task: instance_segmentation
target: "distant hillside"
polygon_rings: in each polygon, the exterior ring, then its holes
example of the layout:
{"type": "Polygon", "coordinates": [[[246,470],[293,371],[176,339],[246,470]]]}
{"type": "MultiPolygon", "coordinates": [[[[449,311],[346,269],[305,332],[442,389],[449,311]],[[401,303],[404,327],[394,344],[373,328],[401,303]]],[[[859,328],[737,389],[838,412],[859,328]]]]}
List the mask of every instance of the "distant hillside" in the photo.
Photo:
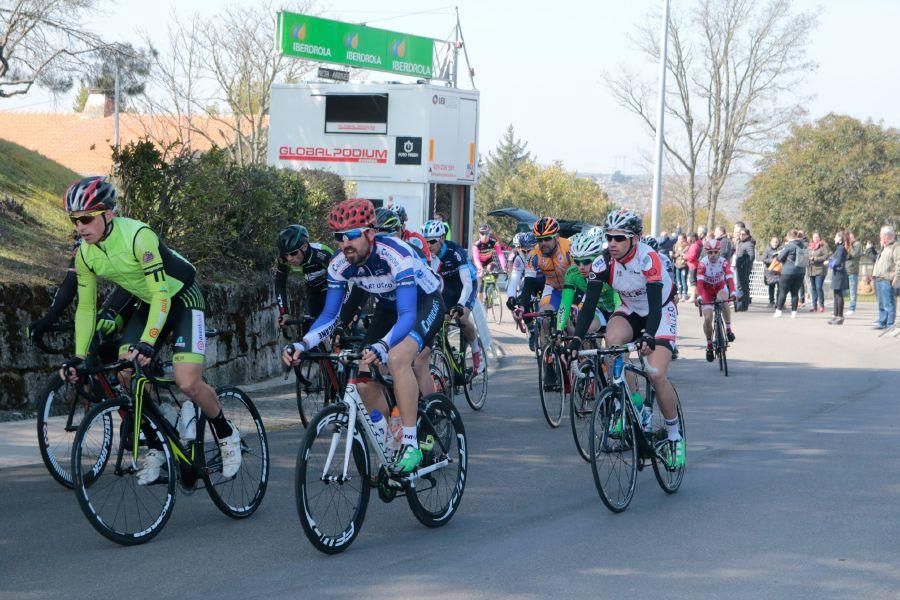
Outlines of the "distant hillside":
{"type": "Polygon", "coordinates": [[[77,173],[37,153],[0,138],[0,280],[7,282],[56,283],[60,280],[67,263],[66,250],[73,229],[61,207],[61,196],[70,183],[80,178],[77,173]]]}

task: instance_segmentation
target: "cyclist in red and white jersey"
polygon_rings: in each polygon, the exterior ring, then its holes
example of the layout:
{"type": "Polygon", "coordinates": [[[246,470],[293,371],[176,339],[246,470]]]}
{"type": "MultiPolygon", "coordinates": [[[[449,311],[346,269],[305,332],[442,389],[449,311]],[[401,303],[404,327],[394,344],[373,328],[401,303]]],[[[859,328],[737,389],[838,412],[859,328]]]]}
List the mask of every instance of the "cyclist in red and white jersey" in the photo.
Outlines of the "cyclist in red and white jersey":
{"type": "Polygon", "coordinates": [[[712,341],[713,328],[712,324],[713,310],[713,304],[716,300],[726,302],[722,305],[727,338],[731,342],[735,341],[735,336],[731,329],[730,312],[730,303],[740,292],[735,291],[734,276],[731,267],[730,262],[721,256],[721,240],[713,238],[704,241],[705,256],[700,260],[697,269],[697,290],[698,296],[696,301],[701,307],[704,319],[703,330],[707,340],[706,359],[710,363],[715,359],[712,341]]]}
{"type": "Polygon", "coordinates": [[[643,229],[642,219],[634,213],[623,209],[610,213],[605,222],[608,249],[593,262],[588,281],[587,289],[576,327],[575,337],[570,346],[571,350],[581,350],[581,340],[591,324],[605,282],[619,293],[622,304],[610,317],[605,338],[610,346],[637,341],[651,368],[648,376],[655,390],[661,411],[663,415],[671,448],[671,467],[684,467],[686,455],[686,443],[681,434],[681,425],[677,414],[675,391],[667,376],[668,365],[671,361],[677,338],[677,308],[673,301],[674,289],[673,283],[658,254],[640,240],[643,229]]]}

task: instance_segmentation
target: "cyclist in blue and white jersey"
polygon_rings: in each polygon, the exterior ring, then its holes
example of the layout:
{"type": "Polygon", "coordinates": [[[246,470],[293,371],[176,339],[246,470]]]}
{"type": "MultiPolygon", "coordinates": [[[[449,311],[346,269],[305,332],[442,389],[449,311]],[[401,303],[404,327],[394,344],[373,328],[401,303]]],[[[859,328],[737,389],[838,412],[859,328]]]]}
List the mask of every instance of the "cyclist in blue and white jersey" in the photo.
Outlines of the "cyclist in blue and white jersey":
{"type": "MultiPolygon", "coordinates": [[[[392,470],[402,474],[411,472],[421,463],[422,457],[416,428],[418,395],[419,388],[411,365],[422,349],[429,346],[440,326],[444,307],[440,292],[440,280],[433,272],[420,262],[416,253],[407,243],[395,238],[375,235],[375,208],[369,200],[349,199],[338,204],[330,213],[328,221],[341,250],[331,261],[328,268],[328,290],[323,311],[302,340],[285,348],[282,358],[286,365],[298,365],[303,352],[315,347],[332,332],[336,325],[349,282],[380,298],[371,324],[366,333],[366,345],[361,362],[361,374],[367,373],[372,365],[386,364],[394,380],[393,387],[402,422],[403,435],[402,446],[395,456],[392,470]]],[[[360,393],[368,410],[376,409],[388,415],[387,404],[379,389],[371,385],[359,385],[360,393]]]]}
{"type": "Polygon", "coordinates": [[[482,352],[470,314],[476,300],[475,275],[475,268],[468,260],[466,251],[456,243],[446,239],[446,226],[442,221],[430,220],[423,225],[423,234],[431,251],[433,269],[442,277],[444,286],[442,294],[445,304],[450,310],[451,314],[460,316],[461,328],[472,349],[473,363],[476,373],[482,373],[485,367],[482,352]]]}
{"type": "Polygon", "coordinates": [[[506,291],[507,295],[507,307],[512,311],[515,306],[515,299],[519,296],[524,279],[527,257],[536,244],[537,241],[532,231],[516,233],[512,240],[512,245],[514,252],[510,269],[506,291]]]}

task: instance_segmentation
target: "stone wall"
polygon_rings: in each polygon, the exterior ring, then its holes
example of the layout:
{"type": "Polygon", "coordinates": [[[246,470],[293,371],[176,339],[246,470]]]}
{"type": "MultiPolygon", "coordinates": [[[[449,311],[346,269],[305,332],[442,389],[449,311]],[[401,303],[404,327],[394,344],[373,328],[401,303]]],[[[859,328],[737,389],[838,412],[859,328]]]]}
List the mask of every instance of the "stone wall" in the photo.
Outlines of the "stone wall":
{"type": "MultiPolygon", "coordinates": [[[[245,383],[275,376],[280,373],[280,349],[284,344],[276,325],[275,297],[271,284],[260,283],[243,285],[202,285],[207,303],[207,326],[221,330],[221,335],[209,341],[205,376],[212,385],[245,383]]],[[[58,368],[63,359],[61,355],[46,355],[32,345],[25,337],[26,325],[46,312],[52,301],[52,290],[44,287],[0,283],[0,410],[32,410],[49,374],[58,368]]],[[[73,342],[70,333],[46,336],[47,345],[64,348],[71,352],[73,342]]],[[[303,293],[298,285],[291,291],[294,296],[303,293]]],[[[62,319],[71,319],[71,310],[62,319]]]]}

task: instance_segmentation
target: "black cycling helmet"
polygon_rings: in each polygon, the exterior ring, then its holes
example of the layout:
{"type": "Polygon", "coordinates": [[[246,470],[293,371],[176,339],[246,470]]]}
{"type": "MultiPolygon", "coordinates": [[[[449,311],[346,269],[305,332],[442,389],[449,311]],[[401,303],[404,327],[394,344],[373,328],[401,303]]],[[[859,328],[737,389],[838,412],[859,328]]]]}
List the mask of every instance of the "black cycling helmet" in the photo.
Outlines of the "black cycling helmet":
{"type": "Polygon", "coordinates": [[[305,243],[309,241],[309,233],[306,227],[296,224],[287,227],[279,232],[277,242],[279,254],[283,256],[296,251],[305,243]]]}
{"type": "Polygon", "coordinates": [[[388,208],[381,207],[376,209],[375,214],[375,227],[378,232],[383,233],[392,233],[398,231],[401,227],[401,220],[396,211],[388,208]]]}
{"type": "Polygon", "coordinates": [[[397,205],[393,207],[393,210],[397,215],[401,223],[406,223],[408,220],[408,216],[406,210],[403,206],[397,205]]]}

